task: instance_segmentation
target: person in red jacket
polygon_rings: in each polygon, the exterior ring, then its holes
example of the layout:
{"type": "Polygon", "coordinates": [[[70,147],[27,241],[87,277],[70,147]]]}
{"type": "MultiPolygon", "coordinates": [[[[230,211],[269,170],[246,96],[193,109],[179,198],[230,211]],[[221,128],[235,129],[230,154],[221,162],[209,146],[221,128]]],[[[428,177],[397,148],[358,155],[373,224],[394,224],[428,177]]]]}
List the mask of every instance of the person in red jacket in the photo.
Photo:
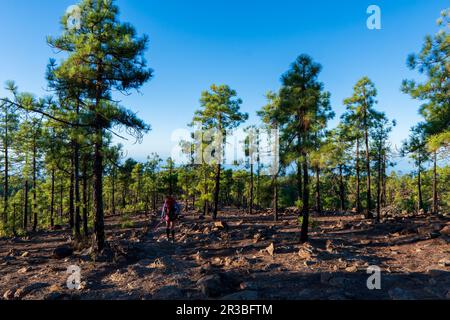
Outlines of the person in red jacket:
{"type": "Polygon", "coordinates": [[[176,222],[179,216],[181,210],[180,206],[175,199],[171,196],[167,196],[163,207],[162,214],[162,218],[166,223],[166,231],[169,242],[172,235],[172,241],[175,242],[175,230],[176,222]]]}

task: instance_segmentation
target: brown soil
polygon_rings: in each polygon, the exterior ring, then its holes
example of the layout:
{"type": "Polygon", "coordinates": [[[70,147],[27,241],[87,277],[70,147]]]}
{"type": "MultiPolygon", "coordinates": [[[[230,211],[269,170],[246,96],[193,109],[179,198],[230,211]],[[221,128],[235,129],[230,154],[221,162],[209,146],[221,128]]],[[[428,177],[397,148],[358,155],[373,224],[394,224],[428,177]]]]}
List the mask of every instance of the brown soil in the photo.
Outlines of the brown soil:
{"type": "Polygon", "coordinates": [[[450,299],[450,249],[448,231],[450,218],[442,216],[425,216],[391,218],[379,223],[369,221],[358,215],[333,214],[314,216],[310,244],[299,245],[299,229],[295,215],[283,215],[280,222],[274,223],[268,213],[249,215],[230,209],[220,213],[221,223],[216,225],[209,219],[200,220],[193,214],[186,215],[178,227],[177,241],[174,245],[166,240],[164,226],[158,226],[157,218],[144,215],[133,215],[134,228],[120,228],[120,217],[108,217],[106,223],[110,253],[93,259],[88,250],[77,251],[67,259],[59,260],[52,257],[53,249],[71,242],[70,231],[41,231],[24,238],[0,239],[0,299],[206,299],[210,298],[249,299],[450,299]],[[71,264],[81,267],[82,289],[74,291],[66,288],[67,269],[71,264]],[[374,265],[381,267],[381,290],[368,290],[367,285],[367,268],[374,265]],[[208,275],[220,275],[225,283],[210,289],[217,294],[209,294],[196,282],[208,275]]]}

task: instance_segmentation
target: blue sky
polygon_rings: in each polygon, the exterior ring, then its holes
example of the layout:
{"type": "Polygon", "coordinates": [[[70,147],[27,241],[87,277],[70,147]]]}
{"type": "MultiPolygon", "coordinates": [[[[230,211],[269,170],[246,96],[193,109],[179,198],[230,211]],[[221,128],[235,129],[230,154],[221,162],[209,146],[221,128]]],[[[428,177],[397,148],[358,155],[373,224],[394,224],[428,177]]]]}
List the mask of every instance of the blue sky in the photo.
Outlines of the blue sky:
{"type": "MultiPolygon", "coordinates": [[[[176,129],[186,127],[198,106],[199,94],[213,83],[230,85],[244,101],[242,109],[250,114],[250,123],[258,122],[255,112],[265,104],[264,94],[269,90],[277,90],[280,85],[280,77],[300,53],[307,53],[324,66],[320,78],[332,95],[332,105],[338,116],[331,124],[336,124],[343,110],[342,100],[351,95],[353,86],[360,77],[367,75],[374,81],[379,91],[379,108],[398,123],[392,135],[392,143],[397,146],[408,136],[410,127],[421,120],[417,112],[419,104],[399,91],[402,79],[419,77],[416,72],[408,70],[406,63],[408,54],[420,50],[424,37],[437,31],[436,21],[441,10],[449,6],[448,0],[342,1],[293,1],[219,0],[215,1],[157,0],[118,0],[122,21],[132,22],[140,34],[145,33],[150,36],[150,46],[146,55],[150,65],[155,71],[155,77],[138,92],[129,97],[118,97],[127,106],[138,112],[139,116],[152,125],[153,131],[138,145],[124,141],[129,156],[143,161],[153,151],[164,157],[169,155],[175,143],[171,141],[171,134],[176,129]],[[382,30],[368,30],[366,8],[372,4],[378,5],[382,11],[382,30]]],[[[21,90],[44,95],[45,81],[45,68],[49,58],[62,58],[48,47],[45,40],[47,35],[57,35],[61,32],[59,20],[69,6],[78,3],[74,0],[0,0],[1,7],[0,14],[0,83],[10,79],[16,81],[21,90]]],[[[0,95],[6,94],[1,88],[0,95]]]]}

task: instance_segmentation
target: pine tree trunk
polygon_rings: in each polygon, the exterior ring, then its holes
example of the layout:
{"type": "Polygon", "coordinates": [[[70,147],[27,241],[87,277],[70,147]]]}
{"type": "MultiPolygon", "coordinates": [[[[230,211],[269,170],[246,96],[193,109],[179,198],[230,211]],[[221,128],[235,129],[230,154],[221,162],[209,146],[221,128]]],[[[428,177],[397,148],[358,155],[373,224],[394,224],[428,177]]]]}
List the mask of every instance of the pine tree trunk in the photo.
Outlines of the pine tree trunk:
{"type": "MultiPolygon", "coordinates": [[[[73,158],[74,170],[74,189],[75,205],[74,218],[75,238],[77,241],[81,239],[81,211],[80,204],[81,206],[80,191],[80,163],[79,159],[80,153],[80,146],[77,140],[73,140],[73,154],[74,160],[73,158]]],[[[76,108],[77,122],[79,118],[79,112],[80,110],[79,99],[76,108]]]]}
{"type": "Polygon", "coordinates": [[[115,167],[113,167],[112,170],[111,176],[112,182],[111,199],[111,204],[112,214],[114,215],[116,214],[115,199],[115,178],[116,180],[115,173],[115,167]]]}
{"type": "MultiPolygon", "coordinates": [[[[213,220],[216,220],[218,215],[220,191],[221,168],[222,154],[223,150],[222,149],[222,140],[217,151],[219,156],[218,159],[216,177],[215,185],[214,204],[213,220]]],[[[219,113],[218,118],[218,124],[217,128],[219,133],[223,133],[222,122],[222,114],[219,113]]]]}
{"type": "Polygon", "coordinates": [[[52,168],[51,173],[51,195],[50,214],[50,219],[52,229],[55,225],[54,220],[54,215],[55,197],[55,170],[56,169],[52,168]]]}
{"type": "Polygon", "coordinates": [[[433,213],[436,214],[439,212],[438,203],[438,199],[437,184],[438,184],[437,177],[437,151],[434,151],[433,158],[433,213]]]}
{"type": "Polygon", "coordinates": [[[87,203],[88,213],[92,212],[93,209],[92,200],[93,197],[92,188],[91,184],[88,184],[88,190],[87,188],[88,192],[87,203]]]}
{"type": "Polygon", "coordinates": [[[33,229],[32,229],[34,233],[37,229],[38,221],[37,198],[37,152],[36,137],[34,137],[33,144],[33,229]]]}
{"type": "Polygon", "coordinates": [[[320,169],[317,167],[315,171],[316,171],[316,209],[317,213],[321,214],[322,212],[321,201],[321,197],[320,178],[320,169]]]}
{"type": "Polygon", "coordinates": [[[261,201],[260,197],[261,189],[261,165],[259,151],[259,145],[258,143],[258,148],[257,155],[258,153],[257,160],[257,167],[256,186],[256,205],[257,209],[261,208],[261,201]]]}
{"type": "Polygon", "coordinates": [[[377,196],[377,221],[379,222],[381,218],[381,209],[382,203],[381,205],[382,179],[382,157],[381,153],[382,153],[381,147],[378,151],[378,167],[377,196]]]}
{"type": "Polygon", "coordinates": [[[419,158],[418,169],[417,185],[418,189],[418,209],[420,212],[423,208],[423,204],[422,187],[421,170],[421,162],[419,158]]]}
{"type": "Polygon", "coordinates": [[[250,202],[249,207],[249,212],[251,216],[253,214],[254,198],[254,175],[253,170],[254,172],[254,166],[252,162],[250,165],[250,199],[249,197],[250,202]]]}
{"type": "Polygon", "coordinates": [[[383,156],[383,160],[382,179],[382,206],[385,207],[386,207],[387,203],[387,189],[386,191],[387,183],[387,178],[386,169],[387,163],[386,165],[387,160],[387,156],[385,153],[383,156]]]}
{"type": "Polygon", "coordinates": [[[360,214],[361,213],[361,209],[360,190],[360,146],[359,137],[356,141],[356,208],[357,214],[360,214]]]}
{"type": "Polygon", "coordinates": [[[273,179],[273,206],[274,216],[274,220],[276,223],[279,219],[278,212],[278,182],[277,175],[275,175],[273,179]]]}
{"type": "Polygon", "coordinates": [[[186,175],[185,184],[185,188],[186,192],[185,197],[185,212],[189,211],[188,210],[189,200],[189,191],[188,193],[189,187],[189,181],[187,176],[186,175]]]}
{"type": "Polygon", "coordinates": [[[28,179],[25,180],[24,191],[24,205],[23,224],[23,228],[25,232],[27,231],[28,223],[28,200],[29,184],[28,179]]]}
{"type": "Polygon", "coordinates": [[[368,220],[373,218],[372,208],[371,191],[371,177],[370,158],[369,139],[369,135],[368,130],[366,124],[365,136],[366,156],[366,162],[367,182],[367,216],[368,220]]]}
{"type": "Polygon", "coordinates": [[[74,213],[75,209],[74,204],[74,179],[73,158],[71,161],[71,172],[70,179],[69,198],[69,223],[70,227],[74,232],[75,222],[74,213]]]}
{"type": "Polygon", "coordinates": [[[17,236],[16,227],[16,203],[13,203],[13,212],[12,227],[12,231],[14,236],[17,236]]]}
{"type": "Polygon", "coordinates": [[[308,165],[306,157],[306,155],[304,152],[303,156],[304,160],[303,161],[303,208],[302,212],[303,220],[301,234],[301,243],[305,243],[308,242],[309,236],[308,238],[309,228],[309,184],[308,165]]]}
{"type": "MultiPolygon", "coordinates": [[[[204,195],[207,196],[209,191],[208,188],[208,175],[207,168],[205,168],[204,183],[204,195]]],[[[209,215],[209,205],[208,200],[205,199],[204,201],[204,205],[203,214],[205,217],[209,215]]]]}
{"type": "Polygon", "coordinates": [[[302,164],[300,160],[298,160],[297,163],[297,184],[298,196],[298,200],[301,200],[303,196],[303,183],[302,174],[303,176],[302,169],[302,164]]]}
{"type": "Polygon", "coordinates": [[[220,184],[221,170],[221,166],[220,162],[217,166],[217,170],[216,177],[215,186],[214,205],[213,219],[216,220],[218,215],[219,198],[220,192],[220,184]]]}
{"type": "Polygon", "coordinates": [[[75,202],[74,221],[75,237],[77,240],[81,239],[81,226],[80,197],[80,189],[79,166],[79,145],[76,141],[74,144],[74,161],[73,159],[74,167],[74,188],[75,202]]]}
{"type": "Polygon", "coordinates": [[[342,212],[346,211],[345,200],[345,190],[343,178],[343,166],[341,163],[339,166],[339,189],[340,205],[340,209],[342,212]]]}
{"type": "Polygon", "coordinates": [[[205,217],[209,215],[209,202],[207,201],[206,200],[204,204],[204,208],[203,212],[205,217]]]}
{"type": "Polygon", "coordinates": [[[85,156],[83,159],[83,188],[82,192],[83,196],[83,226],[84,236],[87,237],[89,236],[88,223],[88,179],[87,160],[85,156]]]}
{"type": "MultiPolygon", "coordinates": [[[[100,252],[104,249],[105,245],[104,219],[103,196],[103,155],[102,151],[103,143],[103,133],[101,128],[97,127],[95,132],[94,157],[93,171],[94,175],[94,191],[93,195],[94,211],[95,214],[94,219],[94,239],[97,251],[100,252]]],[[[97,123],[100,123],[99,119],[97,119],[97,123]]]]}
{"type": "Polygon", "coordinates": [[[121,199],[121,208],[123,212],[126,207],[126,182],[124,181],[122,182],[121,199]]]}
{"type": "Polygon", "coordinates": [[[93,173],[93,187],[94,223],[94,236],[95,250],[100,253],[105,247],[104,215],[103,190],[103,125],[102,127],[103,122],[99,110],[103,96],[103,64],[101,60],[97,65],[96,93],[95,96],[95,115],[94,126],[95,130],[94,135],[94,150],[93,173]]]}
{"type": "Polygon", "coordinates": [[[3,221],[6,228],[8,221],[8,210],[9,188],[9,149],[8,122],[8,106],[6,106],[5,115],[5,126],[4,159],[5,170],[4,179],[4,198],[3,217],[3,221]]]}
{"type": "Polygon", "coordinates": [[[64,208],[63,204],[64,194],[64,189],[63,178],[61,175],[60,184],[60,201],[59,205],[60,205],[59,211],[60,223],[63,224],[63,220],[64,208]]]}

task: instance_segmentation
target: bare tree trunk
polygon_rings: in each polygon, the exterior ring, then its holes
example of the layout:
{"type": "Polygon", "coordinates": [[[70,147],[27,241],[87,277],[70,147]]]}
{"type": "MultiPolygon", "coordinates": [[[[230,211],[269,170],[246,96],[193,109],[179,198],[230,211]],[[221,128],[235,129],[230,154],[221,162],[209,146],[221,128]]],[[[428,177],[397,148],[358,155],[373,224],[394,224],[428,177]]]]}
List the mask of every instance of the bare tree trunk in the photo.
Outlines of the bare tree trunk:
{"type": "Polygon", "coordinates": [[[254,198],[254,165],[251,159],[250,168],[250,195],[249,212],[251,216],[253,214],[254,198]]]}
{"type": "Polygon", "coordinates": [[[92,206],[93,197],[93,193],[91,184],[88,184],[88,196],[87,201],[88,215],[93,209],[93,204],[92,206]]]}
{"type": "Polygon", "coordinates": [[[59,211],[60,223],[63,224],[63,214],[64,208],[63,204],[64,190],[63,178],[61,175],[60,182],[60,206],[59,211]]]}
{"type": "Polygon", "coordinates": [[[116,170],[114,166],[113,166],[111,175],[112,183],[111,199],[111,203],[112,213],[114,215],[116,214],[115,199],[115,178],[116,180],[115,170],[116,170]]]}
{"type": "Polygon", "coordinates": [[[278,182],[277,175],[274,175],[273,182],[273,206],[274,216],[274,220],[276,223],[279,219],[278,210],[278,182]]]}
{"type": "MultiPolygon", "coordinates": [[[[298,200],[301,200],[303,196],[303,181],[302,174],[303,176],[302,169],[302,164],[300,160],[298,160],[297,163],[297,184],[298,196],[298,200]]],[[[301,152],[301,151],[302,150],[298,151],[301,152]]]]}
{"type": "Polygon", "coordinates": [[[386,152],[383,156],[383,160],[382,177],[382,206],[385,207],[386,207],[387,203],[387,189],[386,191],[387,183],[387,176],[386,172],[387,162],[387,155],[386,152]]]}
{"type": "Polygon", "coordinates": [[[370,159],[369,138],[368,129],[366,128],[365,132],[365,136],[366,156],[366,162],[367,182],[367,216],[368,220],[373,218],[372,208],[371,189],[371,176],[370,159]]]}
{"type": "Polygon", "coordinates": [[[320,169],[318,166],[315,171],[316,171],[316,209],[317,213],[321,214],[322,213],[321,198],[320,178],[320,169]]]}
{"type": "MultiPolygon", "coordinates": [[[[208,175],[207,168],[205,168],[204,185],[204,194],[207,195],[209,190],[208,189],[208,175]]],[[[208,216],[209,212],[209,204],[207,200],[205,200],[204,203],[204,208],[203,213],[205,217],[208,216]]]]}
{"type": "Polygon", "coordinates": [[[52,168],[51,173],[51,198],[50,211],[50,215],[51,227],[53,228],[55,224],[54,221],[54,213],[55,195],[55,170],[56,169],[52,168]]]}
{"type": "Polygon", "coordinates": [[[361,213],[361,209],[360,190],[360,148],[359,137],[356,141],[356,210],[359,215],[361,213]]]}
{"type": "Polygon", "coordinates": [[[433,213],[436,214],[439,212],[438,204],[438,200],[437,183],[438,185],[437,176],[437,151],[434,151],[433,158],[433,204],[432,202],[433,209],[433,213]]]}
{"type": "Polygon", "coordinates": [[[69,198],[69,224],[71,229],[74,230],[75,223],[74,210],[75,212],[74,201],[74,181],[73,158],[71,161],[71,172],[70,179],[69,198]]]}
{"type": "Polygon", "coordinates": [[[256,205],[257,209],[260,209],[261,207],[261,166],[259,158],[259,152],[258,154],[257,170],[256,183],[256,205]]]}
{"type": "Polygon", "coordinates": [[[189,186],[189,180],[187,175],[186,174],[185,183],[185,188],[186,192],[185,197],[185,212],[189,211],[188,210],[189,202],[189,194],[188,190],[189,186]]]}
{"type": "Polygon", "coordinates": [[[8,106],[6,106],[5,115],[5,131],[4,154],[4,163],[5,167],[4,184],[4,198],[3,217],[3,221],[6,228],[8,221],[8,210],[9,188],[9,156],[8,151],[9,153],[9,149],[8,122],[8,106]]]}
{"type": "Polygon", "coordinates": [[[28,200],[29,184],[28,179],[25,180],[24,191],[24,205],[23,224],[23,228],[25,232],[27,231],[28,223],[28,200]]]}
{"type": "Polygon", "coordinates": [[[101,62],[97,65],[97,78],[95,98],[94,141],[93,181],[94,224],[94,242],[96,252],[101,252],[105,247],[104,215],[103,190],[103,129],[101,116],[98,111],[103,97],[103,66],[101,62]]]}
{"type": "Polygon", "coordinates": [[[16,209],[17,211],[16,207],[17,207],[16,203],[13,203],[13,216],[12,227],[12,231],[14,236],[17,236],[16,225],[16,209]]]}
{"type": "MultiPolygon", "coordinates": [[[[94,210],[95,214],[94,219],[94,236],[96,248],[97,251],[100,252],[104,249],[105,245],[104,221],[103,194],[103,154],[102,150],[103,144],[103,133],[101,128],[97,126],[95,134],[96,137],[95,141],[94,162],[93,166],[94,178],[94,195],[93,193],[94,210]]],[[[97,122],[100,123],[99,118],[97,122]]]]}
{"type": "Polygon", "coordinates": [[[418,169],[418,175],[417,179],[418,187],[418,209],[419,211],[423,209],[423,203],[422,188],[421,171],[421,163],[419,158],[418,169]]]}
{"type": "Polygon", "coordinates": [[[339,187],[340,205],[340,209],[343,213],[346,209],[345,202],[345,188],[343,178],[343,166],[341,163],[339,166],[339,187]]]}
{"type": "Polygon", "coordinates": [[[204,206],[204,216],[208,216],[209,214],[209,202],[207,201],[205,201],[204,206]]]}
{"type": "Polygon", "coordinates": [[[215,185],[214,204],[214,206],[213,219],[216,220],[218,215],[219,198],[220,192],[220,184],[221,170],[221,166],[220,162],[217,166],[216,180],[215,185]]]}
{"type": "Polygon", "coordinates": [[[34,137],[33,144],[33,229],[32,229],[34,233],[37,229],[38,221],[37,198],[37,152],[36,137],[34,137]]]}
{"type": "Polygon", "coordinates": [[[303,164],[303,211],[302,209],[303,220],[301,234],[301,242],[304,243],[308,242],[309,238],[308,236],[309,230],[309,184],[308,165],[305,152],[304,154],[303,152],[303,159],[304,157],[303,164]]]}
{"type": "Polygon", "coordinates": [[[125,210],[126,206],[127,187],[127,182],[125,181],[124,180],[122,184],[121,197],[121,205],[122,213],[125,210]]]}
{"type": "Polygon", "coordinates": [[[381,146],[378,151],[378,170],[377,189],[377,221],[379,222],[381,218],[381,209],[382,203],[381,205],[382,179],[382,151],[381,146]]]}
{"type": "Polygon", "coordinates": [[[83,197],[83,226],[84,236],[87,237],[89,236],[88,223],[88,179],[87,160],[85,156],[83,159],[83,191],[82,189],[83,197]]]}
{"type": "Polygon", "coordinates": [[[80,189],[79,166],[79,145],[75,140],[74,147],[74,161],[73,159],[74,167],[74,182],[75,204],[75,212],[74,221],[75,237],[77,240],[81,239],[81,223],[80,200],[80,189]]]}

